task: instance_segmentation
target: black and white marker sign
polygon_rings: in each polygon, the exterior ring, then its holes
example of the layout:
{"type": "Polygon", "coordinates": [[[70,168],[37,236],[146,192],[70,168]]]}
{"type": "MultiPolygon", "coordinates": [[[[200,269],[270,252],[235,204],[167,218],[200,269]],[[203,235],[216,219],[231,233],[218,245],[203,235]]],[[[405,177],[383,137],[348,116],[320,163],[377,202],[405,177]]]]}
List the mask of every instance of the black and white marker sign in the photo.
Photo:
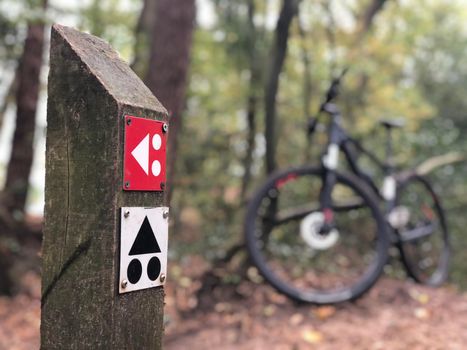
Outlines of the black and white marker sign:
{"type": "Polygon", "coordinates": [[[137,207],[124,207],[121,209],[120,252],[119,292],[122,293],[159,286],[165,283],[167,264],[168,228],[168,207],[151,208],[137,207]]]}

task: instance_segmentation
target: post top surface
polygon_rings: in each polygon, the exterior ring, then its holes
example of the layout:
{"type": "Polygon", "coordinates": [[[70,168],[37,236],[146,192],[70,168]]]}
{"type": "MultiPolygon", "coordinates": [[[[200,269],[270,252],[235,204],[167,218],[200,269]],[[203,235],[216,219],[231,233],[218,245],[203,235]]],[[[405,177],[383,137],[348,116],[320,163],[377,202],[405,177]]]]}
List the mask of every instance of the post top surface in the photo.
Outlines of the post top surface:
{"type": "Polygon", "coordinates": [[[52,35],[57,34],[66,42],[104,87],[115,99],[117,103],[127,105],[148,109],[167,115],[167,111],[158,100],[131,69],[126,62],[121,59],[119,55],[108,43],[101,39],[92,35],[80,32],[70,27],[54,24],[52,27],[52,35]]]}

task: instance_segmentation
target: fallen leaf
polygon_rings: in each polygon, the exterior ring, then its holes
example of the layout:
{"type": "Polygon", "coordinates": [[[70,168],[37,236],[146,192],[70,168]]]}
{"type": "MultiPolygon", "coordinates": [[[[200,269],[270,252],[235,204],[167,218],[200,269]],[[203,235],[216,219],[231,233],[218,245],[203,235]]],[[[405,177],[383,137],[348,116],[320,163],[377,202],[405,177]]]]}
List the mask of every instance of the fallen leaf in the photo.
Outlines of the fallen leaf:
{"type": "Polygon", "coordinates": [[[316,330],[312,329],[308,329],[303,331],[302,332],[302,339],[306,342],[312,344],[317,344],[323,341],[324,337],[322,333],[316,330]]]}
{"type": "Polygon", "coordinates": [[[422,304],[426,304],[428,303],[430,298],[429,295],[422,293],[418,295],[418,301],[422,304]]]}
{"type": "Polygon", "coordinates": [[[171,278],[173,278],[175,280],[179,278],[182,274],[182,272],[183,272],[181,267],[177,265],[175,265],[171,267],[170,274],[171,278]]]}
{"type": "Polygon", "coordinates": [[[232,309],[232,305],[229,303],[220,302],[216,304],[214,308],[216,312],[220,313],[224,312],[228,312],[232,309]]]}
{"type": "Polygon", "coordinates": [[[186,288],[190,287],[190,286],[192,282],[192,280],[188,277],[184,276],[186,277],[181,277],[179,281],[179,285],[184,288],[186,288]]]}
{"type": "Polygon", "coordinates": [[[275,306],[271,304],[264,307],[263,312],[264,316],[269,317],[273,315],[276,311],[276,306],[275,306]]]}
{"type": "Polygon", "coordinates": [[[320,320],[324,320],[330,317],[335,314],[336,310],[336,308],[332,306],[321,306],[323,307],[319,307],[312,312],[316,315],[314,316],[318,317],[320,320]]]}
{"type": "Polygon", "coordinates": [[[279,304],[282,305],[286,303],[287,302],[287,298],[284,295],[277,293],[274,292],[269,295],[269,297],[270,301],[275,304],[279,304]]]}
{"type": "Polygon", "coordinates": [[[425,308],[420,308],[422,307],[414,309],[414,313],[415,317],[419,319],[428,319],[430,315],[428,310],[425,308]]]}
{"type": "Polygon", "coordinates": [[[290,317],[289,322],[290,324],[294,326],[298,325],[302,322],[304,318],[302,314],[296,313],[290,317]]]}
{"type": "Polygon", "coordinates": [[[409,292],[409,294],[412,298],[421,304],[426,304],[429,302],[430,298],[428,294],[421,292],[420,292],[415,289],[411,289],[409,292]]]}
{"type": "Polygon", "coordinates": [[[250,267],[249,269],[248,267],[247,274],[248,278],[254,283],[256,283],[258,284],[263,282],[263,279],[256,268],[254,267],[250,267]]]}

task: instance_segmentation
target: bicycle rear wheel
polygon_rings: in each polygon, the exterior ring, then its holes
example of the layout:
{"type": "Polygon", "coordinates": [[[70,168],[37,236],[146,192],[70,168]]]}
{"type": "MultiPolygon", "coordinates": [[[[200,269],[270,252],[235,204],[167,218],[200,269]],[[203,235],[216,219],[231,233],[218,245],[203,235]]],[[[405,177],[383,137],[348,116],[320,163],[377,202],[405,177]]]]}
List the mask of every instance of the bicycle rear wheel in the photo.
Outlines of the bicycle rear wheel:
{"type": "Polygon", "coordinates": [[[398,187],[396,201],[398,209],[407,212],[403,229],[398,229],[399,239],[399,247],[403,263],[408,274],[417,282],[434,286],[438,286],[447,280],[451,251],[449,240],[449,235],[444,213],[439,199],[428,181],[420,176],[414,175],[403,181],[398,187]]]}
{"type": "Polygon", "coordinates": [[[247,247],[253,262],[265,279],[280,292],[298,301],[320,304],[336,303],[358,298],[374,284],[381,273],[387,259],[389,241],[386,232],[386,223],[372,195],[358,181],[347,175],[337,174],[337,180],[331,194],[335,228],[324,234],[320,232],[325,217],[320,208],[319,194],[323,184],[324,168],[305,167],[289,170],[270,176],[249,202],[245,220],[245,232],[247,247]]]}

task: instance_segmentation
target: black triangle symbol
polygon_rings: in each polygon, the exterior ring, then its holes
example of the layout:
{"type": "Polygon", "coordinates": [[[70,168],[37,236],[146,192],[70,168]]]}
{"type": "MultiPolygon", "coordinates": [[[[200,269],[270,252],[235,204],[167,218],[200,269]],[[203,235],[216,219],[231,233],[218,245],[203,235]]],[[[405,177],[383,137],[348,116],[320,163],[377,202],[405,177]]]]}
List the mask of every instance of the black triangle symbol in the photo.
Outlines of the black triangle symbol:
{"type": "Polygon", "coordinates": [[[154,253],[160,253],[161,250],[155,237],[154,233],[147,217],[146,216],[139,230],[135,240],[130,250],[129,255],[134,255],[154,253]]]}

